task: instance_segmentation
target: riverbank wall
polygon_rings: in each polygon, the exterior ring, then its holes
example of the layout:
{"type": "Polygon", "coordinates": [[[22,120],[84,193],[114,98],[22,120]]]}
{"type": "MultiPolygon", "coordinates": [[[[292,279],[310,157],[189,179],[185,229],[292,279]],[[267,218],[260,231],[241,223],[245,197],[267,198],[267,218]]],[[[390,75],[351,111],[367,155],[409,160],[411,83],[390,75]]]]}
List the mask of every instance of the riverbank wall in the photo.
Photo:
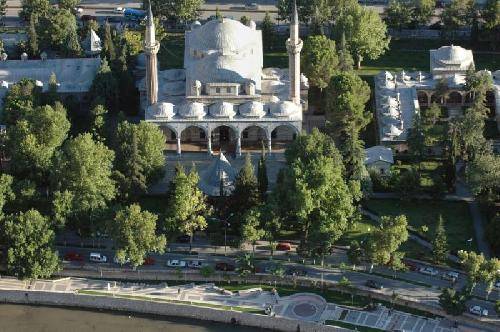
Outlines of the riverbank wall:
{"type": "Polygon", "coordinates": [[[0,303],[69,307],[97,310],[106,310],[165,316],[166,317],[178,317],[246,326],[285,332],[346,332],[351,330],[338,327],[330,326],[278,317],[270,317],[270,316],[210,308],[200,307],[181,304],[140,300],[103,296],[40,291],[0,290],[0,303]]]}

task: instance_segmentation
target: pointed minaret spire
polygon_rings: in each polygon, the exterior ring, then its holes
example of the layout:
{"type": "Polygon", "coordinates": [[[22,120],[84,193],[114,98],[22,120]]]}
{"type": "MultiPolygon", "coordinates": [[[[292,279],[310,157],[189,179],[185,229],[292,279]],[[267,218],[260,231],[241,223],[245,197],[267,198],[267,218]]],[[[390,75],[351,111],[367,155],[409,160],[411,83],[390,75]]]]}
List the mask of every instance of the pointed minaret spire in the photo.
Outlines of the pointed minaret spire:
{"type": "Polygon", "coordinates": [[[146,69],[146,85],[148,102],[148,106],[152,105],[157,103],[158,93],[157,54],[159,50],[160,44],[156,41],[155,34],[155,29],[154,20],[152,12],[151,4],[149,0],[148,9],[148,13],[144,44],[144,51],[146,55],[147,62],[146,69]]]}
{"type": "Polygon", "coordinates": [[[293,5],[293,12],[290,27],[290,36],[286,43],[287,48],[289,56],[289,68],[290,88],[290,92],[289,97],[291,101],[300,106],[300,79],[301,75],[300,70],[300,54],[303,44],[302,40],[299,37],[299,24],[296,0],[294,0],[293,5]]]}

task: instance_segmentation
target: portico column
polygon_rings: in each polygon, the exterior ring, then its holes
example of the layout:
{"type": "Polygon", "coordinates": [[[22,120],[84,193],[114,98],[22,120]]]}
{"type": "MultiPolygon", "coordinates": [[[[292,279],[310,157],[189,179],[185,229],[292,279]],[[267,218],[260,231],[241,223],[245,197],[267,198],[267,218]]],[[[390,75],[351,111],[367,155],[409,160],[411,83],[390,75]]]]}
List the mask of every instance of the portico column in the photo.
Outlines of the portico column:
{"type": "Polygon", "coordinates": [[[268,136],[267,143],[268,147],[267,145],[268,151],[268,155],[271,155],[272,151],[272,141],[271,136],[268,136]]]}
{"type": "Polygon", "coordinates": [[[209,133],[207,137],[208,138],[207,145],[207,153],[210,155],[212,155],[212,146],[211,137],[211,133],[209,133]]]}
{"type": "Polygon", "coordinates": [[[237,156],[241,156],[242,152],[241,154],[241,133],[238,133],[236,145],[236,152],[237,156]]]}
{"type": "Polygon", "coordinates": [[[177,154],[180,155],[181,155],[181,138],[179,137],[177,137],[177,154]]]}

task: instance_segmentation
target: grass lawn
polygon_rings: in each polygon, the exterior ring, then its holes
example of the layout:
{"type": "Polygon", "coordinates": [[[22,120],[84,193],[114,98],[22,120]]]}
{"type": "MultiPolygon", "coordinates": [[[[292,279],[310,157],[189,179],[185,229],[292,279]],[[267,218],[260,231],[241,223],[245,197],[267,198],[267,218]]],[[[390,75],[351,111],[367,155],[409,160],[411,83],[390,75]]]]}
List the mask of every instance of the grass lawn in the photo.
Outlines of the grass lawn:
{"type": "MultiPolygon", "coordinates": [[[[421,175],[420,182],[420,186],[422,190],[431,189],[434,184],[434,178],[440,177],[444,180],[446,169],[444,165],[441,161],[430,160],[421,162],[420,167],[421,168],[420,175],[421,175]]],[[[418,166],[415,163],[399,162],[392,166],[396,169],[405,170],[409,170],[413,166],[418,166]]]]}
{"type": "Polygon", "coordinates": [[[363,205],[371,210],[381,215],[395,215],[404,214],[408,217],[409,228],[424,237],[430,240],[432,239],[437,221],[440,215],[443,217],[449,246],[450,250],[455,251],[466,249],[476,250],[476,245],[474,237],[473,222],[467,204],[462,202],[453,202],[424,200],[402,201],[394,199],[371,199],[363,205]],[[470,248],[467,247],[467,240],[472,237],[473,241],[470,248]],[[429,230],[423,234],[421,227],[425,225],[429,230]]]}

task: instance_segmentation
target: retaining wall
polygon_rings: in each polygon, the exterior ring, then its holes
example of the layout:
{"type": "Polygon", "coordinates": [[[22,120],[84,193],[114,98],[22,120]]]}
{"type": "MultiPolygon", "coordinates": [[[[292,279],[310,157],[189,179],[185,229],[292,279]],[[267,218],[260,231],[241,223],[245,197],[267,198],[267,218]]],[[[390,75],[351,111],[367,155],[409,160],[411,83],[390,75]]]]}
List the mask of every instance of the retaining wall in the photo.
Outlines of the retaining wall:
{"type": "Polygon", "coordinates": [[[178,304],[109,297],[78,294],[35,291],[5,290],[0,290],[0,302],[5,303],[36,305],[61,306],[109,310],[176,317],[179,317],[232,324],[235,324],[278,331],[325,332],[346,332],[351,330],[342,328],[288,319],[255,314],[246,313],[178,304]]]}

